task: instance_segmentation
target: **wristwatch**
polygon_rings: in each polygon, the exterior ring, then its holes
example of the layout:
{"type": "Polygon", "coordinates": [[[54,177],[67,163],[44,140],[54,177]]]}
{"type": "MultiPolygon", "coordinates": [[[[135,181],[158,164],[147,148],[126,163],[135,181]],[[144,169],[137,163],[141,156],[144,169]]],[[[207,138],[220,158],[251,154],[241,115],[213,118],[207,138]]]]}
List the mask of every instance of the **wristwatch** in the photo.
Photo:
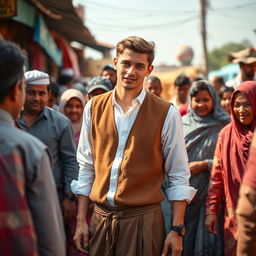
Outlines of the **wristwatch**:
{"type": "Polygon", "coordinates": [[[78,198],[73,194],[65,194],[65,197],[69,199],[70,201],[74,201],[78,198]]]}
{"type": "Polygon", "coordinates": [[[171,230],[175,231],[176,232],[181,236],[184,236],[186,232],[186,230],[185,225],[182,224],[177,226],[172,225],[170,229],[171,230]]]}

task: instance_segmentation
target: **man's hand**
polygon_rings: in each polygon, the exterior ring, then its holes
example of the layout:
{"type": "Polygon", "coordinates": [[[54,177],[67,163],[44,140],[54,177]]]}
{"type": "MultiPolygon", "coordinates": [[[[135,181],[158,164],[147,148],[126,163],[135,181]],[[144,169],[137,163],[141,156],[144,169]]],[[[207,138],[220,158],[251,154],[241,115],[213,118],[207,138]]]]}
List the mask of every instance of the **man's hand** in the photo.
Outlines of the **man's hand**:
{"type": "Polygon", "coordinates": [[[76,216],[76,206],[75,202],[68,199],[69,198],[64,198],[63,203],[62,201],[62,205],[64,221],[66,223],[72,218],[76,216]]]}
{"type": "Polygon", "coordinates": [[[211,214],[207,216],[205,221],[205,225],[208,231],[209,232],[215,234],[217,234],[217,215],[213,214],[211,214]]]}
{"type": "Polygon", "coordinates": [[[191,162],[188,164],[190,169],[191,175],[192,176],[196,175],[204,171],[207,171],[208,169],[208,163],[205,161],[195,161],[191,162]]]}
{"type": "Polygon", "coordinates": [[[86,221],[78,223],[77,224],[76,231],[73,239],[75,243],[77,249],[82,252],[85,253],[89,253],[89,231],[88,226],[86,222],[86,221]]]}
{"type": "Polygon", "coordinates": [[[180,256],[182,252],[182,236],[180,236],[177,232],[173,231],[170,231],[166,238],[164,245],[164,250],[163,248],[162,256],[167,256],[168,254],[169,249],[173,250],[172,251],[172,256],[180,256]]]}

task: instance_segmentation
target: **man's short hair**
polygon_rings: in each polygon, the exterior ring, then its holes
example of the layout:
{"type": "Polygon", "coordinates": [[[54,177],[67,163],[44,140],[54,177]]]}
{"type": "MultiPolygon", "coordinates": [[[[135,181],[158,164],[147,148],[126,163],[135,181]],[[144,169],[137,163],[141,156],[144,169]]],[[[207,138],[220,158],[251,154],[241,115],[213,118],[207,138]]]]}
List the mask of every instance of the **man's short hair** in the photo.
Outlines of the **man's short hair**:
{"type": "Polygon", "coordinates": [[[101,71],[101,76],[103,72],[103,71],[108,70],[113,70],[115,73],[116,71],[113,65],[114,64],[108,64],[104,66],[101,71]]]}
{"type": "Polygon", "coordinates": [[[154,76],[149,76],[151,77],[147,77],[145,82],[151,81],[155,81],[159,83],[160,87],[162,86],[161,83],[160,79],[158,77],[154,76]]]}
{"type": "Polygon", "coordinates": [[[0,102],[2,102],[12,90],[15,83],[23,78],[24,72],[24,67],[25,59],[19,46],[11,42],[3,40],[0,40],[0,102]]]}
{"type": "Polygon", "coordinates": [[[118,56],[123,53],[123,52],[125,49],[129,49],[135,52],[140,53],[144,53],[148,55],[148,58],[149,66],[152,65],[154,59],[155,53],[155,45],[153,41],[148,42],[142,38],[135,36],[130,36],[118,42],[117,46],[116,47],[116,56],[118,56]]]}
{"type": "Polygon", "coordinates": [[[184,74],[180,74],[175,80],[174,85],[179,87],[182,86],[189,84],[190,84],[190,79],[186,76],[184,74]]]}

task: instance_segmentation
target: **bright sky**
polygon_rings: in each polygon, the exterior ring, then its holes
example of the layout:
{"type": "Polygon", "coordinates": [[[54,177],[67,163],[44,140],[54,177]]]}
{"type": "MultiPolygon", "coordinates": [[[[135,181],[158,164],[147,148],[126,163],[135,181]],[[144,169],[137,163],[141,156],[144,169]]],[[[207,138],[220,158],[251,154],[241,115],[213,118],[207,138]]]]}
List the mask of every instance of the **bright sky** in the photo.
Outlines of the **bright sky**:
{"type": "MultiPolygon", "coordinates": [[[[191,46],[194,51],[194,57],[193,64],[196,65],[200,64],[202,55],[200,33],[200,22],[199,18],[200,8],[200,0],[107,0],[73,0],[74,4],[79,3],[85,6],[86,10],[86,17],[85,24],[90,30],[96,40],[115,45],[120,40],[128,36],[135,35],[142,37],[147,40],[154,41],[156,45],[156,57],[154,63],[156,65],[163,63],[168,64],[179,64],[175,57],[178,47],[185,44],[191,46]]],[[[246,38],[256,46],[256,33],[252,30],[256,29],[255,17],[256,9],[256,1],[250,0],[209,0],[210,6],[207,16],[208,50],[219,47],[228,42],[235,42],[239,43],[246,38]]],[[[89,55],[95,58],[100,57],[93,51],[88,51],[89,55]]]]}

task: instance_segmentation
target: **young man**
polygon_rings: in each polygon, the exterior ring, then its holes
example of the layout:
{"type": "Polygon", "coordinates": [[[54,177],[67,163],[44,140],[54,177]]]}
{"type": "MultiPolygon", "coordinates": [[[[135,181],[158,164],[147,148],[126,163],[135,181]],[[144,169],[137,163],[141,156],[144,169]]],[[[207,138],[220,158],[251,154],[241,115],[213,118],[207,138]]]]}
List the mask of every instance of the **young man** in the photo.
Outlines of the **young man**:
{"type": "Polygon", "coordinates": [[[110,81],[108,79],[98,76],[90,80],[87,85],[86,88],[88,95],[88,99],[90,99],[95,96],[102,94],[109,91],[113,89],[113,87],[110,81]]]}
{"type": "Polygon", "coordinates": [[[185,145],[183,140],[182,125],[178,111],[168,103],[153,95],[144,91],[143,86],[144,77],[149,76],[153,68],[152,64],[154,57],[154,44],[138,37],[128,37],[117,44],[117,54],[113,61],[117,72],[117,84],[114,90],[95,97],[87,103],[84,112],[84,117],[77,158],[80,165],[79,178],[71,184],[73,192],[79,195],[78,223],[74,239],[78,249],[84,252],[89,251],[90,255],[124,255],[128,256],[139,255],[153,256],[158,255],[167,255],[169,246],[172,250],[174,255],[180,255],[182,250],[182,236],[184,232],[183,220],[186,203],[193,198],[195,191],[189,184],[189,173],[185,145]],[[166,173],[170,186],[166,191],[169,200],[173,201],[174,212],[172,229],[165,240],[165,228],[160,203],[163,199],[160,189],[166,173]],[[86,221],[86,217],[90,198],[95,204],[94,211],[90,225],[90,233],[86,221]]]}
{"type": "Polygon", "coordinates": [[[111,64],[107,64],[109,65],[105,65],[102,69],[100,76],[107,79],[111,81],[113,87],[115,87],[117,80],[117,73],[113,65],[111,64]]]}
{"type": "Polygon", "coordinates": [[[144,84],[144,89],[149,92],[159,97],[161,96],[162,88],[161,82],[159,78],[155,76],[151,76],[147,78],[144,84]]]}
{"type": "Polygon", "coordinates": [[[0,249],[1,255],[17,256],[21,255],[34,256],[39,255],[43,256],[60,255],[65,255],[65,238],[62,218],[51,168],[50,156],[46,146],[33,136],[21,130],[14,127],[14,119],[18,118],[24,102],[25,95],[24,64],[24,59],[19,48],[12,43],[0,39],[0,132],[0,200],[0,249]]]}
{"type": "Polygon", "coordinates": [[[49,75],[43,72],[36,70],[25,72],[26,88],[26,96],[24,106],[21,117],[18,121],[19,124],[24,130],[40,139],[48,147],[50,151],[53,163],[53,172],[60,202],[62,203],[63,215],[66,222],[75,215],[75,202],[73,202],[75,198],[71,191],[70,185],[71,181],[77,177],[78,168],[76,160],[76,152],[72,129],[70,120],[66,117],[58,112],[46,106],[48,99],[48,95],[49,75]]]}
{"type": "Polygon", "coordinates": [[[234,89],[243,82],[246,81],[255,81],[256,77],[256,50],[252,47],[241,50],[241,51],[238,52],[232,53],[228,56],[229,61],[230,61],[235,64],[239,64],[240,70],[239,74],[234,78],[226,82],[226,86],[229,87],[233,87],[234,89]]]}
{"type": "Polygon", "coordinates": [[[188,77],[187,78],[184,74],[180,74],[175,80],[174,84],[175,90],[175,94],[173,98],[172,97],[171,102],[178,110],[186,104],[188,103],[187,100],[187,98],[190,86],[190,81],[188,77]]]}

